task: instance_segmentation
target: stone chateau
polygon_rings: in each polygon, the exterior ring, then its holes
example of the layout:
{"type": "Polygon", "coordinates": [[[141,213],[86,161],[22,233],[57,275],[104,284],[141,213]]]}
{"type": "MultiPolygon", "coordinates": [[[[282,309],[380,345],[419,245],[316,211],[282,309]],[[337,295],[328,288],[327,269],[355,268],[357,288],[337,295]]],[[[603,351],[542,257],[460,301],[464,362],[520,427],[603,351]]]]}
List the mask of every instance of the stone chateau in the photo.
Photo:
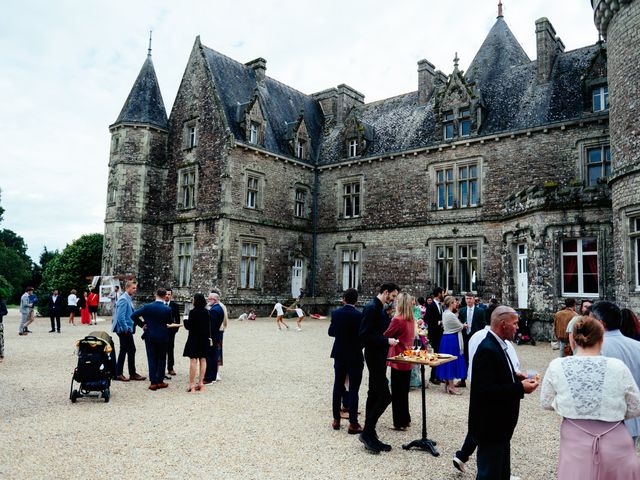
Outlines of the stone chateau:
{"type": "Polygon", "coordinates": [[[366,300],[381,282],[392,280],[416,295],[427,295],[437,284],[459,294],[468,291],[526,310],[535,320],[547,319],[566,297],[611,299],[640,308],[640,178],[637,112],[639,57],[640,2],[593,0],[596,23],[605,41],[567,52],[548,18],[535,20],[536,59],[529,58],[506,24],[501,11],[466,72],[459,69],[457,55],[449,75],[438,70],[427,60],[418,61],[416,91],[367,104],[359,91],[345,84],[307,95],[268,76],[263,57],[243,64],[195,41],[173,107],[168,118],[150,55],[146,59],[118,118],[112,126],[102,275],[136,276],[143,295],[149,295],[157,285],[172,286],[177,297],[187,300],[192,294],[218,285],[233,316],[250,306],[268,314],[275,300],[294,298],[302,287],[312,308],[325,312],[337,304],[342,290],[355,286],[366,300]]]}

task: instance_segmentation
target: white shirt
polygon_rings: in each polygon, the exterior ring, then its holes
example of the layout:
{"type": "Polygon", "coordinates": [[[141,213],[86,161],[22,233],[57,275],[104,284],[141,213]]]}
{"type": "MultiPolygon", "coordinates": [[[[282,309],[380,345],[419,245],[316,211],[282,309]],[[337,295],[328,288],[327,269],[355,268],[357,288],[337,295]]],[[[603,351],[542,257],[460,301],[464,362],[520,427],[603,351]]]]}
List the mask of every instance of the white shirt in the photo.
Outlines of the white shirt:
{"type": "MultiPolygon", "coordinates": [[[[468,346],[469,354],[469,360],[468,379],[471,383],[472,362],[477,349],[481,342],[483,341],[490,330],[490,326],[485,326],[484,329],[478,331],[471,336],[468,346]]],[[[520,371],[520,363],[516,352],[512,342],[503,340],[496,336],[503,346],[506,346],[506,352],[516,373],[520,371]]]]}
{"type": "Polygon", "coordinates": [[[474,307],[467,307],[467,320],[466,322],[468,326],[467,327],[467,332],[471,332],[473,317],[474,307]]]}
{"type": "Polygon", "coordinates": [[[283,305],[279,302],[275,304],[274,308],[276,309],[277,315],[278,316],[284,316],[283,305]]]}
{"type": "Polygon", "coordinates": [[[57,301],[58,295],[52,295],[52,299],[54,303],[57,301]]]}
{"type": "Polygon", "coordinates": [[[70,294],[68,297],[68,302],[67,302],[69,306],[77,306],[78,297],[74,294],[70,294]]]}
{"type": "Polygon", "coordinates": [[[551,362],[545,374],[541,390],[540,402],[543,408],[556,411],[561,416],[572,419],[586,419],[613,422],[640,416],[640,392],[628,367],[619,359],[600,356],[570,356],[572,357],[556,358],[551,362]]]}

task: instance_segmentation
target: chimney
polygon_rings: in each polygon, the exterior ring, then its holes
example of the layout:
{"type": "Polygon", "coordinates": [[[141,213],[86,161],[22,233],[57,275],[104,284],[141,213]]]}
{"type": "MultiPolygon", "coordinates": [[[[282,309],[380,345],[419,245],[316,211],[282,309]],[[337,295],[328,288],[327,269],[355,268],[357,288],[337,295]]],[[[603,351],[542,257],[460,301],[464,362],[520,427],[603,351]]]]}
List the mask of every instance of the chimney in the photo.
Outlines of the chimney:
{"type": "Polygon", "coordinates": [[[258,85],[263,85],[265,80],[266,64],[266,59],[260,57],[246,63],[245,65],[253,69],[256,77],[256,81],[258,85]]]}
{"type": "Polygon", "coordinates": [[[537,82],[540,84],[547,83],[550,77],[557,54],[563,52],[565,47],[560,38],[556,36],[556,32],[551,23],[547,18],[543,17],[535,21],[536,29],[537,61],[537,82]]]}
{"type": "Polygon", "coordinates": [[[311,95],[315,100],[319,102],[323,112],[324,116],[328,119],[333,119],[336,114],[338,91],[336,88],[330,88],[313,94],[311,95]]]}
{"type": "Polygon", "coordinates": [[[435,66],[425,59],[418,61],[418,105],[425,105],[432,92],[434,87],[435,71],[435,66]]]}
{"type": "Polygon", "coordinates": [[[336,119],[338,124],[342,123],[353,107],[356,106],[364,105],[364,95],[346,84],[342,84],[337,87],[337,96],[336,119]]]}

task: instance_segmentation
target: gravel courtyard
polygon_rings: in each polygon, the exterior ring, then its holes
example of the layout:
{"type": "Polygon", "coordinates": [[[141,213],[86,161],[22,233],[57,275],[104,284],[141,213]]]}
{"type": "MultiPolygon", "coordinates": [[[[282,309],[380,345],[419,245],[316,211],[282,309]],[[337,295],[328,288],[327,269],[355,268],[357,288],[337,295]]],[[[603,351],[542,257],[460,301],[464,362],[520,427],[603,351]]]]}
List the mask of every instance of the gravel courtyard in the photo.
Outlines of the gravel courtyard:
{"type": "MultiPolygon", "coordinates": [[[[63,317],[62,334],[49,333],[49,318],[38,318],[32,326],[34,333],[22,338],[16,334],[18,313],[13,309],[5,319],[5,361],[0,364],[0,479],[136,478],[225,478],[236,479],[351,478],[384,479],[406,477],[425,479],[475,478],[474,455],[464,476],[454,470],[450,459],[465,437],[469,392],[457,397],[446,395],[442,388],[429,388],[427,395],[429,437],[437,441],[441,456],[436,458],[423,451],[403,451],[401,445],[420,436],[420,390],[413,390],[410,395],[413,428],[406,432],[391,431],[391,407],[378,424],[381,439],[393,445],[393,452],[371,456],[354,435],[347,435],[345,419],[341,431],[331,430],[332,361],[329,357],[332,339],[327,336],[328,320],[305,320],[302,331],[296,333],[292,319],[290,331],[278,332],[274,320],[232,321],[225,335],[225,365],[221,371],[222,381],[207,387],[206,393],[186,393],[188,361],[181,356],[187,333],[181,328],[176,339],[177,372],[168,389],[153,392],[147,389],[148,382],[113,383],[111,403],[85,398],[72,405],[68,398],[72,370],[76,364],[73,342],[97,327],[68,325],[63,317]]],[[[553,479],[558,450],[560,418],[554,413],[540,410],[537,391],[522,402],[520,420],[512,445],[512,471],[524,479],[553,479]]],[[[523,369],[543,370],[556,353],[546,344],[516,347],[523,369]]],[[[137,371],[146,375],[147,370],[144,344],[137,335],[137,371]]],[[[365,370],[360,402],[363,422],[367,379],[365,370]]],[[[109,321],[100,322],[97,330],[108,330],[109,321]]]]}

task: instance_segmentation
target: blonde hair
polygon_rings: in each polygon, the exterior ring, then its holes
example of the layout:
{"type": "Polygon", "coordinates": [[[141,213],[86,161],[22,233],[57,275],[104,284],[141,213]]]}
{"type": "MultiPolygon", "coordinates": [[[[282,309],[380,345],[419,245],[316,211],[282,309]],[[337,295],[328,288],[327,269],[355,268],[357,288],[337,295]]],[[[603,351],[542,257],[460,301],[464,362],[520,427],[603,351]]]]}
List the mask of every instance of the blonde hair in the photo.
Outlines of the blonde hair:
{"type": "Polygon", "coordinates": [[[404,319],[413,321],[413,315],[414,297],[407,293],[402,292],[397,295],[396,301],[396,305],[395,316],[400,317],[404,319]]]}
{"type": "Polygon", "coordinates": [[[457,302],[457,299],[453,296],[446,296],[443,301],[443,304],[448,308],[452,303],[457,302]]]}

